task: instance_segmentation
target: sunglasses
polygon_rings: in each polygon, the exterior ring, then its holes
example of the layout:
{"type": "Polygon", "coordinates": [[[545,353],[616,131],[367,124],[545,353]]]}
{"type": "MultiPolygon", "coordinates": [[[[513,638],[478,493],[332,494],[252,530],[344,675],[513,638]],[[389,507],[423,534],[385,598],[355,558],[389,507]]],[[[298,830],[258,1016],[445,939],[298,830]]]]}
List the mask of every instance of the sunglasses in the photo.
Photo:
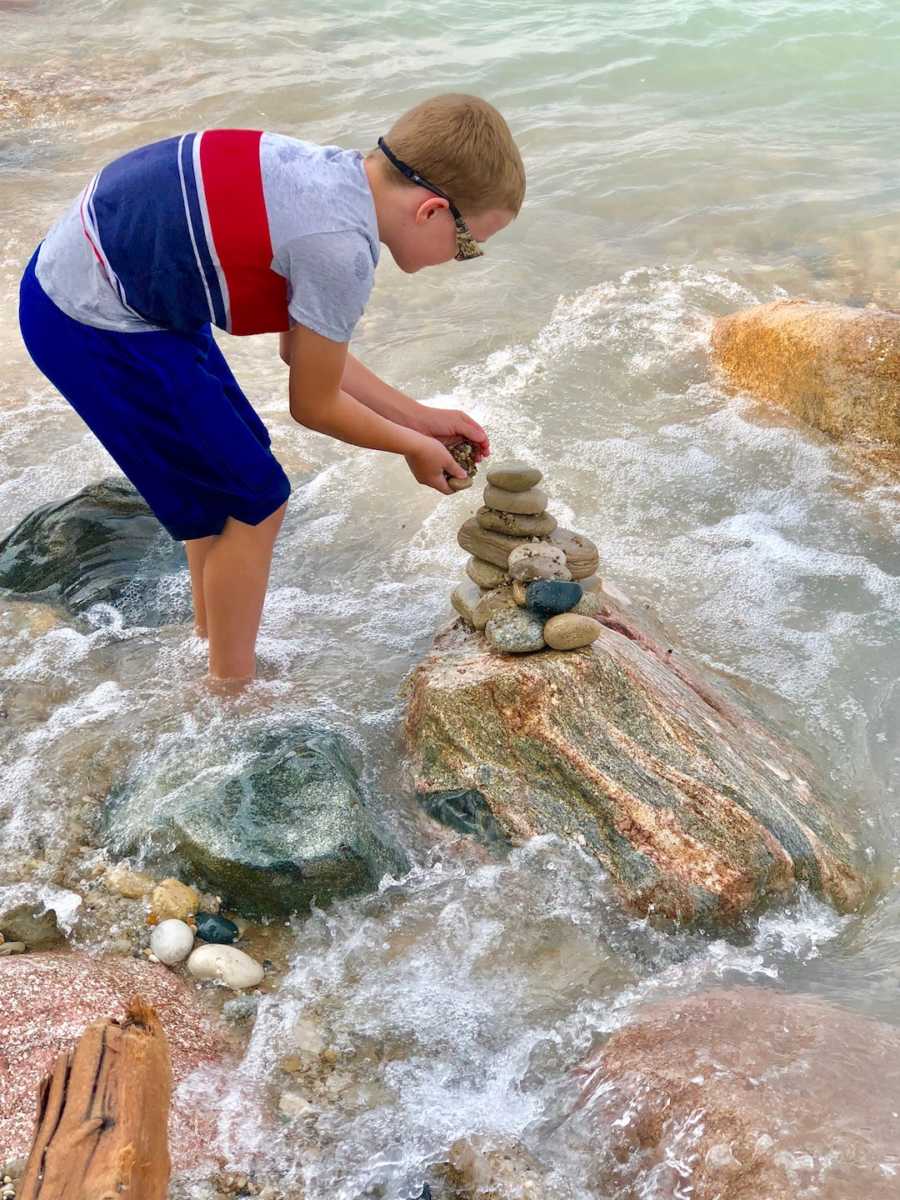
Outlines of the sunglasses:
{"type": "Polygon", "coordinates": [[[455,222],[457,251],[455,255],[456,260],[463,261],[480,257],[485,253],[479,246],[458,210],[446,192],[434,185],[395,156],[385,142],[383,138],[379,137],[377,145],[393,165],[409,180],[419,186],[448,201],[449,210],[455,222]]]}

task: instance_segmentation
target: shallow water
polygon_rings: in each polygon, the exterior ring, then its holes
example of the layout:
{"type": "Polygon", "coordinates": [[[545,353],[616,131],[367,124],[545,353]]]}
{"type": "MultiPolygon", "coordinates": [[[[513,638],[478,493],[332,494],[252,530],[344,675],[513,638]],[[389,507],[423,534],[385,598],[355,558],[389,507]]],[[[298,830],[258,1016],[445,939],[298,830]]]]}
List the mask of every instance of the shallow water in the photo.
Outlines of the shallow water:
{"type": "MultiPolygon", "coordinates": [[[[100,608],[86,622],[49,621],[27,605],[2,606],[0,661],[4,671],[0,808],[7,861],[55,846],[63,812],[92,808],[133,760],[180,736],[187,745],[246,710],[322,719],[351,738],[375,800],[417,864],[409,879],[297,926],[296,965],[277,996],[265,1002],[222,1126],[223,1148],[238,1166],[257,1157],[305,1177],[307,1198],[416,1195],[429,1165],[459,1136],[522,1139],[542,1163],[548,1195],[586,1195],[581,1156],[541,1137],[560,1109],[563,1080],[598,1032],[622,1022],[640,999],[739,978],[819,995],[900,1022],[900,899],[892,874],[900,793],[900,562],[897,489],[860,475],[827,441],[785,416],[723,393],[711,378],[705,352],[712,319],[742,305],[786,295],[897,306],[896,65],[900,20],[892,4],[689,0],[518,5],[380,0],[359,11],[344,3],[287,4],[38,0],[0,7],[0,355],[0,528],[106,474],[112,464],[26,359],[14,318],[16,282],[36,240],[97,165],[132,145],[189,128],[246,124],[367,149],[398,111],[435,90],[484,93],[504,111],[521,145],[530,177],[526,209],[480,261],[404,277],[385,256],[354,349],[380,373],[421,400],[470,410],[492,433],[495,453],[529,456],[544,468],[555,514],[599,542],[603,573],[654,607],[691,654],[748,682],[830,778],[848,813],[860,820],[887,882],[871,912],[846,922],[807,900],[764,921],[747,945],[663,937],[622,918],[599,869],[574,850],[545,840],[491,865],[417,816],[399,765],[400,682],[428,646],[464,558],[453,533],[473,502],[417,489],[401,462],[331,443],[292,424],[274,339],[225,339],[227,356],[271,429],[277,452],[295,483],[260,639],[262,681],[234,709],[209,700],[197,686],[204,650],[183,625],[143,630],[100,608]],[[314,1137],[264,1138],[246,1095],[264,1102],[295,1015],[312,1005],[353,1065],[371,1043],[389,1047],[346,1086],[376,1089],[360,1101],[323,1093],[314,1137]]],[[[173,606],[188,584],[172,578],[173,606]]]]}

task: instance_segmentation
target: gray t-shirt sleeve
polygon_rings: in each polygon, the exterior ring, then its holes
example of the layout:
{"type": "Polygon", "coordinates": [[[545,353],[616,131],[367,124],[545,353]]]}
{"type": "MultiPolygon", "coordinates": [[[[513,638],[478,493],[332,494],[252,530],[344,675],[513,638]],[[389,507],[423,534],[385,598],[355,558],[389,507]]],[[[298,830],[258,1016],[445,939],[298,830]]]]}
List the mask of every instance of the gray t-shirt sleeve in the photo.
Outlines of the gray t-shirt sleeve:
{"type": "Polygon", "coordinates": [[[292,320],[331,340],[343,343],[349,341],[354,328],[363,312],[373,285],[374,267],[368,242],[362,234],[352,231],[336,231],[305,234],[291,239],[280,248],[273,268],[288,280],[289,296],[288,312],[292,320]]]}

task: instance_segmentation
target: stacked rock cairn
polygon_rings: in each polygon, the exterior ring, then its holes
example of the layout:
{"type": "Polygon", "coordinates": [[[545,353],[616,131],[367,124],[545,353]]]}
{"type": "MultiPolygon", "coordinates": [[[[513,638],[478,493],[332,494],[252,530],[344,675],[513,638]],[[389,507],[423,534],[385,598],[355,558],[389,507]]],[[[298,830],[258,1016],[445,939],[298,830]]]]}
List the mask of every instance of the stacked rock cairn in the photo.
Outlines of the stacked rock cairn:
{"type": "MultiPolygon", "coordinates": [[[[602,607],[597,549],[589,539],[561,527],[547,509],[547,495],[540,487],[542,472],[523,461],[509,461],[488,467],[483,507],[459,529],[458,542],[470,554],[464,578],[451,594],[452,607],[498,651],[515,655],[549,649],[560,651],[575,650],[592,644],[603,628],[595,617],[602,607]]],[[[457,456],[456,447],[452,452],[470,473],[468,481],[454,480],[455,491],[470,486],[475,463],[457,456]]]]}

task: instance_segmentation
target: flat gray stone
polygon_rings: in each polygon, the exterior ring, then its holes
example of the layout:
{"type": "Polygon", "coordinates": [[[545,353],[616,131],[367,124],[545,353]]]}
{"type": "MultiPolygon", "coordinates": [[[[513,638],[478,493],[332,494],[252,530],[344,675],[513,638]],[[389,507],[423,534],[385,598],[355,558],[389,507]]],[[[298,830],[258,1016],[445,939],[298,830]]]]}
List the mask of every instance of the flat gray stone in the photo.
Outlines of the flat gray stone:
{"type": "Polygon", "coordinates": [[[523,514],[504,512],[484,506],[477,511],[476,518],[481,528],[514,536],[545,537],[554,531],[558,524],[555,518],[547,512],[536,514],[523,514]]]}
{"type": "Polygon", "coordinates": [[[539,514],[545,511],[548,500],[546,493],[537,488],[532,488],[525,491],[509,491],[499,488],[492,484],[488,484],[485,488],[483,493],[485,505],[490,508],[504,512],[522,514],[539,514]]]}
{"type": "Polygon", "coordinates": [[[461,526],[457,535],[458,544],[471,555],[492,563],[506,570],[511,550],[521,545],[529,544],[532,539],[524,537],[515,537],[482,529],[473,516],[461,526]]]}
{"type": "Polygon", "coordinates": [[[488,482],[499,488],[509,491],[518,492],[526,491],[540,483],[543,477],[541,471],[521,460],[505,460],[489,467],[486,472],[488,482]]]}

